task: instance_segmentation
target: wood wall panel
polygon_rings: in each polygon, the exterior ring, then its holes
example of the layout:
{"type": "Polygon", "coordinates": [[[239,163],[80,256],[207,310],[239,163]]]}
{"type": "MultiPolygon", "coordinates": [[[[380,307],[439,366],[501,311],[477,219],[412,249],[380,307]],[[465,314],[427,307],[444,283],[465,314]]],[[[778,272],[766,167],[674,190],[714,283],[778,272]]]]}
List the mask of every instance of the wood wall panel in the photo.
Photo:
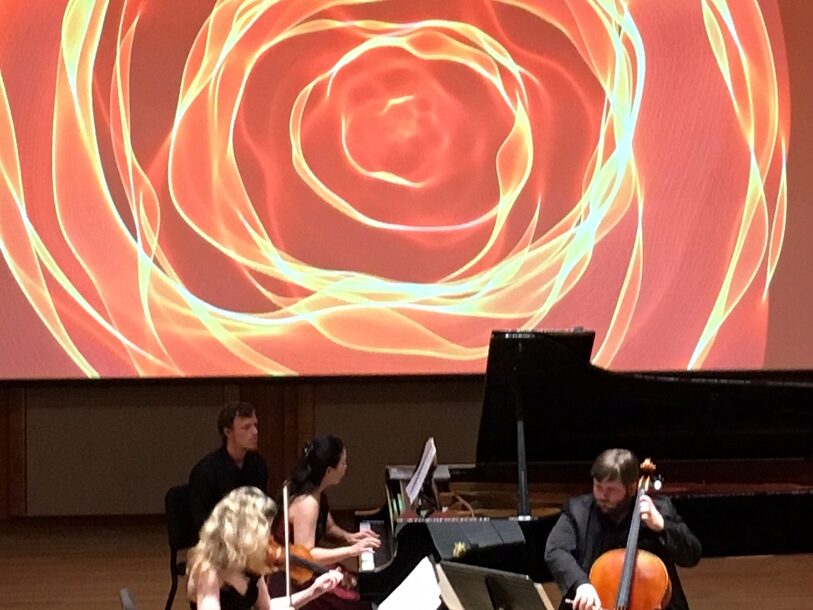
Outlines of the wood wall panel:
{"type": "Polygon", "coordinates": [[[9,515],[9,491],[8,487],[9,461],[9,431],[7,396],[7,390],[4,388],[0,390],[0,519],[6,519],[9,515]]]}
{"type": "Polygon", "coordinates": [[[252,403],[256,409],[260,428],[259,451],[266,458],[269,468],[269,493],[274,496],[297,460],[305,443],[314,435],[315,409],[313,388],[310,384],[300,383],[273,383],[271,384],[247,384],[240,387],[240,399],[252,403]]]}
{"type": "Polygon", "coordinates": [[[333,509],[379,506],[385,500],[381,477],[385,464],[414,462],[428,435],[434,435],[443,461],[450,463],[472,462],[482,394],[482,379],[428,381],[239,379],[225,381],[62,384],[55,383],[0,387],[0,519],[13,515],[38,516],[156,514],[162,512],[164,490],[185,480],[192,465],[219,442],[215,429],[216,414],[225,401],[246,400],[256,405],[260,427],[260,450],[269,464],[269,493],[276,494],[299,456],[305,443],[316,434],[338,434],[349,448],[352,466],[343,484],[330,494],[333,509]],[[110,484],[109,477],[119,476],[136,483],[137,487],[110,484]],[[97,455],[105,455],[104,473],[98,474],[97,455]],[[386,435],[369,433],[386,430],[386,435]],[[73,485],[66,495],[64,486],[73,485]]]}
{"type": "Polygon", "coordinates": [[[25,431],[26,420],[25,405],[25,391],[20,388],[0,388],[0,519],[26,515],[26,454],[25,431]]]}

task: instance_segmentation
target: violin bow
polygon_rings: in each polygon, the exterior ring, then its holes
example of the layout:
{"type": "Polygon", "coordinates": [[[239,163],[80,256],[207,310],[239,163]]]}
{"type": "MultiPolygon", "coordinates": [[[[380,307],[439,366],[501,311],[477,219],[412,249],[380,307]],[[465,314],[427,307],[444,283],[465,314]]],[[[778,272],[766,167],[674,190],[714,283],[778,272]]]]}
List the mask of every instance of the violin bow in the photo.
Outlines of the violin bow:
{"type": "Polygon", "coordinates": [[[283,505],[284,540],[285,552],[286,596],[288,609],[292,606],[291,591],[290,564],[290,551],[289,532],[288,509],[288,483],[285,482],[282,489],[283,505]]]}

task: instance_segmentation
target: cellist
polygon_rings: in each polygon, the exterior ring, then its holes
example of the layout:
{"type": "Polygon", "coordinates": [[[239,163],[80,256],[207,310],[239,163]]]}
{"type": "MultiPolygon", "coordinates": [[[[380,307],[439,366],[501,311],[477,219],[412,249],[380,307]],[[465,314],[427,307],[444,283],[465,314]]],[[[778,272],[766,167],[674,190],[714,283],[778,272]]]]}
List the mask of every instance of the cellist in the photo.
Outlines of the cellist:
{"type": "MultiPolygon", "coordinates": [[[[615,600],[601,599],[589,579],[590,569],[598,557],[608,550],[625,547],[638,489],[639,461],[633,453],[625,449],[608,449],[598,456],[591,469],[593,492],[568,500],[548,539],[545,554],[545,562],[563,594],[560,610],[590,610],[613,607],[615,600]]],[[[701,544],[678,514],[670,500],[661,496],[653,498],[644,493],[640,497],[640,517],[642,525],[638,537],[638,548],[651,552],[662,560],[667,570],[672,587],[671,600],[665,610],[688,610],[688,605],[675,566],[692,567],[701,559],[701,544]]]]}

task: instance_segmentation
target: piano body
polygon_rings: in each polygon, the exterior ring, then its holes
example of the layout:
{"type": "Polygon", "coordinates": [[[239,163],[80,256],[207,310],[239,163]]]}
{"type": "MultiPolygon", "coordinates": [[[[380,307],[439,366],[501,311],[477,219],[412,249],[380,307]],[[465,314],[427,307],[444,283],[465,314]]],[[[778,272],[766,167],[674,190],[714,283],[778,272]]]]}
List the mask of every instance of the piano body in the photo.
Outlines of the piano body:
{"type": "Polygon", "coordinates": [[[628,447],[640,458],[651,457],[665,481],[661,492],[670,496],[684,519],[703,542],[704,556],[813,552],[813,372],[760,371],[614,373],[589,364],[594,333],[580,330],[557,332],[494,331],[491,338],[475,465],[439,467],[434,476],[441,504],[452,508],[420,517],[403,499],[404,468],[387,467],[388,506],[375,519],[386,537],[378,556],[360,572],[359,585],[363,599],[380,602],[411,570],[424,555],[445,558],[438,542],[439,530],[497,519],[519,524],[526,542],[518,547],[475,549],[458,559],[478,565],[526,573],[539,583],[549,579],[543,560],[545,542],[566,497],[590,491],[589,468],[597,454],[610,447],[628,447]]]}

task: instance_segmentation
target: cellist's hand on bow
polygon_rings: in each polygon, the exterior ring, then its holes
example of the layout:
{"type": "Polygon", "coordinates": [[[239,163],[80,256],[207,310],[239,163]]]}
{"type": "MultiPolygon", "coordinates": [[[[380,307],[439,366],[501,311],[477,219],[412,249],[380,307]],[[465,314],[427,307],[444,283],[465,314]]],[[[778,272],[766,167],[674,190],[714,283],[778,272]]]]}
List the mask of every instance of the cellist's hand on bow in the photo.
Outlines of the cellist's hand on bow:
{"type": "Polygon", "coordinates": [[[577,587],[574,598],[572,602],[572,606],[573,610],[602,610],[601,601],[596,590],[592,584],[586,583],[577,587]]]}
{"type": "Polygon", "coordinates": [[[651,530],[657,532],[662,532],[665,526],[663,515],[658,510],[651,498],[648,495],[644,494],[640,496],[640,509],[641,519],[646,526],[651,530]]]}

